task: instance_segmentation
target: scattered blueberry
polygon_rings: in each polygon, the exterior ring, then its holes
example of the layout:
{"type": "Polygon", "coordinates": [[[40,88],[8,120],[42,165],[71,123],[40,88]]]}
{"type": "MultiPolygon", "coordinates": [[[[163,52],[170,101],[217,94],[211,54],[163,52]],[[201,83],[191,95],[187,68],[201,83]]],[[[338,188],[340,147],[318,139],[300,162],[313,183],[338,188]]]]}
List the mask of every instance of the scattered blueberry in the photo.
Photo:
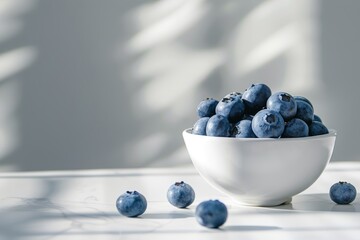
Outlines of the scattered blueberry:
{"type": "Polygon", "coordinates": [[[195,214],[197,222],[203,226],[210,228],[217,228],[224,224],[226,222],[228,214],[227,208],[223,203],[218,200],[206,200],[208,201],[201,202],[196,208],[195,214]]]}
{"type": "Polygon", "coordinates": [[[221,115],[213,115],[208,121],[206,128],[206,135],[209,136],[227,137],[230,136],[230,124],[227,118],[221,115]]]}
{"type": "Polygon", "coordinates": [[[242,100],[238,97],[231,97],[229,98],[222,98],[220,102],[217,105],[215,111],[217,115],[221,115],[227,118],[230,123],[234,123],[237,122],[243,118],[245,107],[242,100]]]}
{"type": "Polygon", "coordinates": [[[206,135],[206,129],[207,123],[210,118],[208,117],[204,117],[199,119],[198,120],[194,125],[192,131],[193,134],[200,135],[206,135]]]}
{"type": "Polygon", "coordinates": [[[283,119],[281,115],[277,112],[272,110],[266,109],[259,111],[254,117],[252,121],[252,127],[253,131],[258,138],[277,138],[281,136],[284,130],[285,124],[283,119]]]}
{"type": "Polygon", "coordinates": [[[309,136],[313,136],[325,134],[329,133],[329,132],[325,125],[320,122],[314,121],[309,125],[309,136]]]}
{"type": "Polygon", "coordinates": [[[294,117],[301,119],[307,123],[307,124],[311,124],[311,123],[314,119],[314,114],[313,109],[311,106],[311,105],[304,101],[298,100],[296,100],[297,108],[296,116],[294,117]]]}
{"type": "Polygon", "coordinates": [[[330,189],[330,196],[331,200],[338,204],[348,204],[354,201],[356,197],[357,191],[356,193],[356,188],[350,183],[340,181],[340,182],[333,184],[330,189]]]}
{"type": "Polygon", "coordinates": [[[295,117],[297,110],[297,105],[295,100],[290,94],[283,92],[277,92],[270,96],[266,103],[267,109],[273,110],[280,113],[283,118],[285,121],[289,120],[294,117],[295,117]]]}
{"type": "Polygon", "coordinates": [[[212,98],[208,98],[200,102],[197,108],[197,111],[198,115],[200,118],[205,117],[210,117],[214,115],[215,115],[215,109],[218,103],[218,101],[212,98]]]}
{"type": "Polygon", "coordinates": [[[257,137],[253,131],[252,128],[252,120],[247,119],[243,119],[245,120],[242,120],[234,126],[233,136],[237,138],[255,138],[257,137]]]}
{"type": "Polygon", "coordinates": [[[177,182],[169,187],[167,194],[167,198],[170,203],[174,206],[180,208],[185,208],[192,204],[195,198],[195,193],[192,187],[188,184],[181,181],[182,182],[177,182]]]}
{"type": "Polygon", "coordinates": [[[282,135],[282,137],[286,138],[305,137],[309,135],[309,129],[307,124],[302,120],[298,118],[293,118],[293,119],[286,123],[284,131],[282,135]]]}
{"type": "Polygon", "coordinates": [[[147,207],[147,202],[145,197],[140,193],[136,191],[127,191],[127,192],[119,196],[119,197],[116,202],[116,206],[120,214],[121,214],[128,217],[136,217],[144,213],[147,207]]]}
{"type": "Polygon", "coordinates": [[[255,114],[264,107],[266,106],[266,103],[268,99],[271,95],[271,90],[267,85],[263,84],[253,84],[247,89],[246,89],[242,96],[242,100],[243,100],[245,106],[246,112],[251,114],[255,114]]]}

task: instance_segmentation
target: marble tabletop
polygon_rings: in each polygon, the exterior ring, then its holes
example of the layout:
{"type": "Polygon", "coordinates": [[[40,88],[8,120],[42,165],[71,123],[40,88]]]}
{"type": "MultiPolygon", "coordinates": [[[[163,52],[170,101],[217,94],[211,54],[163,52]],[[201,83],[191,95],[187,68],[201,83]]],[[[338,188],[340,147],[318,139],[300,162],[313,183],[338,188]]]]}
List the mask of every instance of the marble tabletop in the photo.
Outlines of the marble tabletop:
{"type": "Polygon", "coordinates": [[[331,185],[339,180],[351,182],[360,190],[360,163],[343,162],[345,163],[330,163],[324,173],[309,189],[294,197],[291,204],[274,207],[250,207],[237,205],[228,198],[210,187],[197,173],[192,167],[184,168],[149,169],[88,170],[76,171],[0,173],[0,240],[25,239],[87,239],[173,239],[302,239],[360,239],[360,196],[351,205],[336,205],[328,198],[328,191],[331,185]],[[219,199],[227,205],[229,212],[228,221],[219,229],[208,229],[199,225],[194,218],[194,212],[198,203],[210,199],[219,199]],[[129,218],[122,216],[116,210],[115,201],[119,195],[128,190],[136,190],[144,194],[148,201],[148,209],[140,218],[129,218]],[[178,209],[169,204],[166,199],[167,188],[173,183],[182,180],[192,185],[196,193],[196,201],[187,209],[178,209]]]}

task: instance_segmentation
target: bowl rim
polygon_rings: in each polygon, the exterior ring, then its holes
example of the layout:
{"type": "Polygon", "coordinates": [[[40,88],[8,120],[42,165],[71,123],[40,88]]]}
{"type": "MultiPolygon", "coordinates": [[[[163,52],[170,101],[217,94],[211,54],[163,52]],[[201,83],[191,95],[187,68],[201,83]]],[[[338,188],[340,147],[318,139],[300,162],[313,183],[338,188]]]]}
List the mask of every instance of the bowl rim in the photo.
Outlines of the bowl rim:
{"type": "Polygon", "coordinates": [[[330,133],[320,135],[303,137],[293,138],[245,138],[225,137],[209,136],[203,135],[199,135],[193,134],[191,133],[192,129],[193,128],[188,128],[184,130],[183,131],[183,135],[189,135],[193,137],[203,138],[210,139],[226,139],[236,141],[254,142],[263,141],[285,142],[294,141],[302,141],[319,139],[332,137],[336,137],[338,132],[334,129],[328,129],[330,133]]]}

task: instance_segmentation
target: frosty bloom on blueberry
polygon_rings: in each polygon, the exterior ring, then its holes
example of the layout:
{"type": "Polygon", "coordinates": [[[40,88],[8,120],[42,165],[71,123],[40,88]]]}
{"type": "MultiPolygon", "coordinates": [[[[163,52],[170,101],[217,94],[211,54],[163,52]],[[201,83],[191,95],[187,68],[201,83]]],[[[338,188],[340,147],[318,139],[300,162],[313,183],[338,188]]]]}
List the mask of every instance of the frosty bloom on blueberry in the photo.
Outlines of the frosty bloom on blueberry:
{"type": "Polygon", "coordinates": [[[121,214],[128,217],[136,217],[144,213],[147,207],[147,202],[145,197],[140,193],[136,191],[127,191],[127,192],[119,196],[119,197],[116,201],[116,206],[120,214],[121,214]]]}
{"type": "Polygon", "coordinates": [[[223,98],[217,105],[215,111],[217,115],[221,115],[227,118],[230,123],[235,123],[241,120],[244,114],[245,107],[242,100],[238,97],[231,97],[227,98],[223,98]]]}
{"type": "Polygon", "coordinates": [[[202,202],[196,207],[196,209],[195,214],[197,222],[203,226],[210,228],[217,228],[224,224],[226,222],[228,214],[227,208],[223,203],[218,200],[210,200],[202,202]]]}
{"type": "Polygon", "coordinates": [[[298,118],[293,118],[293,119],[286,123],[284,131],[282,135],[282,137],[288,138],[301,137],[305,137],[309,135],[309,129],[307,124],[302,120],[298,118]]]}
{"type": "Polygon", "coordinates": [[[263,84],[253,84],[242,94],[242,99],[246,108],[246,112],[252,114],[254,114],[266,106],[266,103],[268,99],[271,95],[271,90],[267,85],[263,84]]]}
{"type": "Polygon", "coordinates": [[[274,111],[279,112],[285,121],[292,119],[296,115],[297,109],[297,105],[295,100],[290,94],[283,92],[278,92],[269,97],[266,104],[268,110],[269,109],[274,110],[274,111]]]}
{"type": "Polygon", "coordinates": [[[210,117],[214,115],[215,113],[215,109],[218,103],[218,101],[212,98],[208,98],[200,102],[197,108],[197,111],[198,115],[200,118],[205,117],[210,117]]]}
{"type": "Polygon", "coordinates": [[[188,184],[182,181],[181,182],[177,182],[169,187],[167,194],[167,198],[169,202],[170,203],[174,206],[180,208],[185,208],[192,204],[194,202],[195,198],[195,193],[192,187],[188,184]]]}
{"type": "Polygon", "coordinates": [[[257,137],[253,131],[252,128],[252,120],[248,119],[243,119],[245,120],[242,120],[238,123],[235,126],[232,134],[233,134],[234,137],[239,138],[255,138],[257,137]]]}
{"type": "Polygon", "coordinates": [[[308,102],[296,100],[297,108],[296,116],[294,117],[301,119],[307,123],[307,124],[311,124],[314,119],[314,114],[313,109],[310,104],[306,103],[308,102]]]}
{"type": "Polygon", "coordinates": [[[256,136],[260,138],[277,138],[281,136],[284,130],[284,121],[281,115],[277,112],[272,110],[266,109],[259,111],[254,117],[252,121],[252,129],[256,136]]]}
{"type": "Polygon", "coordinates": [[[330,196],[331,200],[338,204],[349,204],[355,200],[357,192],[355,187],[350,183],[340,181],[340,182],[333,184],[330,189],[330,196]]]}
{"type": "Polygon", "coordinates": [[[206,129],[207,123],[210,118],[208,117],[202,117],[204,118],[200,118],[194,125],[192,131],[193,134],[202,135],[206,135],[206,129]]]}
{"type": "Polygon", "coordinates": [[[206,128],[206,135],[209,136],[227,137],[230,136],[230,124],[227,118],[221,115],[214,115],[208,120],[206,128]]]}

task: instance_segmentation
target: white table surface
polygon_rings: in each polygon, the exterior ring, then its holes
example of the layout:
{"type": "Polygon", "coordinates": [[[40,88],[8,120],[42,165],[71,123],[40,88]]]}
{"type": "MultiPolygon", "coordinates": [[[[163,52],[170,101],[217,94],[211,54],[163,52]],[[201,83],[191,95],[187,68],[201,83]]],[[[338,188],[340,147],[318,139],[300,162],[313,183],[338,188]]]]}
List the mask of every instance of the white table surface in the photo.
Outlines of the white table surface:
{"type": "Polygon", "coordinates": [[[292,204],[269,208],[238,206],[225,196],[210,187],[196,172],[193,168],[167,169],[130,169],[52,172],[0,173],[0,239],[100,239],[200,239],[328,239],[360,239],[360,196],[350,205],[336,205],[328,198],[328,190],[332,184],[341,180],[351,182],[360,190],[360,163],[331,163],[321,177],[307,190],[293,198],[292,204]],[[198,203],[210,199],[219,199],[227,205],[229,212],[228,221],[219,229],[208,229],[199,225],[194,218],[194,212],[198,203]],[[115,199],[126,190],[136,190],[144,194],[148,201],[148,209],[140,218],[129,218],[119,215],[115,206],[115,199]],[[167,188],[173,183],[182,180],[192,185],[196,193],[196,201],[187,209],[178,209],[170,205],[166,199],[167,188]]]}

